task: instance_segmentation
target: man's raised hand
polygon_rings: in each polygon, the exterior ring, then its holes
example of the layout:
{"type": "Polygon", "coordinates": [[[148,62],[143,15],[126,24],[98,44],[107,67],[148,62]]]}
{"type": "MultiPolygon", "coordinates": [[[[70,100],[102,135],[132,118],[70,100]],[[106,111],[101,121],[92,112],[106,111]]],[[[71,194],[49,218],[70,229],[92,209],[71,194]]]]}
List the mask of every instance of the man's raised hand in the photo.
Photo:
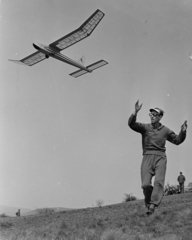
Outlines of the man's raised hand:
{"type": "Polygon", "coordinates": [[[184,132],[186,132],[187,128],[187,121],[185,121],[181,127],[181,130],[184,132]]]}
{"type": "Polygon", "coordinates": [[[138,112],[138,110],[139,112],[142,107],[142,104],[139,105],[139,99],[135,104],[135,114],[134,112],[135,116],[138,112]]]}

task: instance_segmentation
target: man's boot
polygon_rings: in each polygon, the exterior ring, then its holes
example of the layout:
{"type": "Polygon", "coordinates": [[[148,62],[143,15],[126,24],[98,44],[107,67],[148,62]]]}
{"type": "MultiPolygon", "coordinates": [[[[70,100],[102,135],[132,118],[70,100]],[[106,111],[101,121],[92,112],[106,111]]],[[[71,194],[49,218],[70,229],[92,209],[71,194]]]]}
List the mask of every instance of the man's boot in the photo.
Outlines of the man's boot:
{"type": "Polygon", "coordinates": [[[149,208],[151,199],[151,195],[153,190],[153,186],[151,185],[147,186],[143,189],[143,191],[145,198],[145,205],[148,209],[149,208]]]}

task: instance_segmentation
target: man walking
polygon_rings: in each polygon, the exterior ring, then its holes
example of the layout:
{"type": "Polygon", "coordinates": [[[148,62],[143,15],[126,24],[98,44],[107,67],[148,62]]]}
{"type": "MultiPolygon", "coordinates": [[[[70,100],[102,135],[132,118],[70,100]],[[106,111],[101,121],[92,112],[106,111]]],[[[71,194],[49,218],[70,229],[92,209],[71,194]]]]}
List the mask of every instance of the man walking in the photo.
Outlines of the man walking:
{"type": "Polygon", "coordinates": [[[179,183],[179,187],[180,193],[184,193],[184,184],[185,180],[186,180],[184,175],[183,175],[181,171],[180,174],[177,179],[177,180],[179,183]]]}
{"type": "Polygon", "coordinates": [[[186,137],[187,121],[181,126],[181,132],[177,135],[171,130],[165,126],[160,123],[160,121],[164,115],[164,111],[159,108],[155,108],[151,109],[149,115],[151,120],[151,124],[147,124],[136,122],[137,114],[140,110],[142,108],[142,104],[139,105],[139,99],[135,105],[135,110],[128,120],[128,124],[131,129],[142,134],[142,139],[143,157],[141,167],[141,177],[142,187],[145,199],[145,204],[147,208],[147,214],[150,215],[154,213],[155,207],[158,207],[163,197],[164,189],[164,185],[167,161],[165,144],[167,140],[172,143],[178,145],[184,141],[186,137]],[[154,187],[150,184],[153,176],[155,176],[154,187]]]}

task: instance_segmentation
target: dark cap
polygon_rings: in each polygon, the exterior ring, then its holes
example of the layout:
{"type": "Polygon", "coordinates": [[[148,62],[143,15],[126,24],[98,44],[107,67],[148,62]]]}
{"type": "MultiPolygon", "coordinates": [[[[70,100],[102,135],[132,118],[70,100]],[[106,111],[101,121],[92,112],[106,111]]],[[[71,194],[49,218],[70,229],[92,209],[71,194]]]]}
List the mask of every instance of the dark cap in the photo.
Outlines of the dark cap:
{"type": "Polygon", "coordinates": [[[164,115],[164,111],[162,109],[158,108],[152,108],[151,110],[150,108],[150,112],[154,111],[158,113],[159,115],[163,116],[164,115]]]}

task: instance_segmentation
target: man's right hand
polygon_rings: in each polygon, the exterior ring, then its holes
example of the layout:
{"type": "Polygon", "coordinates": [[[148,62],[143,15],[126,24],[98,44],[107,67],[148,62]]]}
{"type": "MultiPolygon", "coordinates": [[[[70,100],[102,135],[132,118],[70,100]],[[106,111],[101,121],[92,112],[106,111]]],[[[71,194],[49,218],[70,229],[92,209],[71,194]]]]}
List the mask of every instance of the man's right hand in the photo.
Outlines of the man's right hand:
{"type": "Polygon", "coordinates": [[[139,112],[142,107],[142,104],[139,105],[139,99],[135,104],[135,110],[134,114],[135,116],[138,112],[138,110],[139,112]]]}

